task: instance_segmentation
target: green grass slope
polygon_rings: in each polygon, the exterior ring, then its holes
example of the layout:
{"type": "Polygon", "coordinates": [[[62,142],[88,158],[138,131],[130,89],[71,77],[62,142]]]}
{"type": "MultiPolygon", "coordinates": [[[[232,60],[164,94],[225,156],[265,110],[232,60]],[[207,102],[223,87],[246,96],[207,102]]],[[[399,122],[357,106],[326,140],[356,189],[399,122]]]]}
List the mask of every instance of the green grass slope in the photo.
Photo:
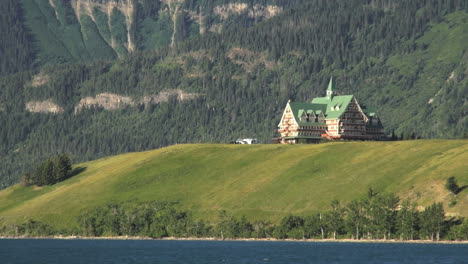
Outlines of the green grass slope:
{"type": "MultiPolygon", "coordinates": [[[[420,140],[394,142],[342,142],[314,145],[255,145],[251,146],[235,145],[179,145],[151,151],[116,156],[77,165],[87,168],[84,172],[60,184],[42,188],[14,186],[0,192],[0,218],[4,221],[21,221],[32,218],[63,227],[76,224],[76,218],[82,209],[112,201],[151,200],[178,201],[180,207],[193,211],[196,217],[213,218],[223,209],[238,215],[245,215],[252,219],[262,218],[277,221],[287,213],[305,214],[315,211],[328,209],[331,200],[337,199],[345,202],[365,196],[369,185],[380,191],[395,192],[402,198],[409,198],[424,206],[435,201],[442,201],[447,206],[453,196],[444,188],[446,177],[455,176],[460,185],[468,184],[468,140],[420,140]]],[[[468,216],[468,189],[458,194],[458,202],[454,207],[445,207],[449,213],[468,216]]]]}

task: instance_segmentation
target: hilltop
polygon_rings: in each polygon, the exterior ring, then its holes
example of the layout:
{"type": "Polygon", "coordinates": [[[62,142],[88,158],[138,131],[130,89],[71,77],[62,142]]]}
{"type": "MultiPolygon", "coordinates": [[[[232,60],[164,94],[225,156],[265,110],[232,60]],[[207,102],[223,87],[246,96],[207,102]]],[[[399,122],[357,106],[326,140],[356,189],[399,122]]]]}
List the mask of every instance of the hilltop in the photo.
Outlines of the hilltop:
{"type": "Polygon", "coordinates": [[[467,166],[468,154],[468,140],[418,140],[391,142],[340,142],[315,145],[230,145],[210,144],[178,145],[151,151],[125,154],[84,163],[74,166],[84,169],[82,173],[62,183],[41,188],[15,185],[0,192],[0,220],[20,222],[26,219],[38,220],[60,227],[70,227],[76,225],[76,218],[82,210],[110,202],[139,201],[176,201],[178,207],[192,211],[197,218],[214,219],[222,209],[239,216],[244,215],[251,219],[265,219],[276,222],[289,213],[304,215],[328,209],[331,200],[338,199],[345,203],[353,199],[364,198],[370,186],[380,192],[395,192],[403,199],[409,199],[424,207],[436,201],[443,203],[449,215],[468,216],[468,193],[466,189],[458,194],[458,203],[452,207],[447,207],[453,196],[444,187],[446,179],[455,175],[460,185],[468,184],[467,166]]]}
{"type": "Polygon", "coordinates": [[[393,133],[404,138],[456,139],[467,138],[468,124],[466,105],[468,78],[468,2],[456,0],[354,0],[350,1],[334,0],[219,0],[211,1],[189,0],[92,0],[88,1],[28,0],[7,0],[0,3],[6,23],[0,24],[0,50],[5,51],[0,63],[0,138],[0,190],[19,182],[19,177],[47,157],[60,153],[69,153],[77,163],[123,153],[148,150],[183,143],[226,143],[240,137],[251,137],[268,144],[275,135],[286,101],[305,102],[322,95],[331,76],[335,78],[337,94],[354,94],[361,104],[374,109],[382,121],[388,135],[393,133]]]}

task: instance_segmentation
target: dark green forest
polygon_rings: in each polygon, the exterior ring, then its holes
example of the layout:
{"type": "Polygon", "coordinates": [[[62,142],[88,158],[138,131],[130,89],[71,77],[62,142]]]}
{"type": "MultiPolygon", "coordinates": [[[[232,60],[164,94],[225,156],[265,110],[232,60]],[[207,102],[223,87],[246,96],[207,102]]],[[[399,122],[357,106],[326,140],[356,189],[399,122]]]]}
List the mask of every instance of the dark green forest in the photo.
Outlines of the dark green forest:
{"type": "Polygon", "coordinates": [[[70,153],[73,163],[125,152],[146,150],[179,143],[200,142],[229,142],[240,137],[255,137],[268,144],[275,135],[281,112],[287,100],[304,101],[324,94],[330,76],[336,80],[336,89],[339,94],[354,94],[360,103],[376,109],[388,134],[394,133],[405,138],[467,138],[468,50],[468,2],[463,0],[347,0],[270,1],[262,0],[238,1],[181,1],[179,6],[170,6],[158,1],[137,1],[131,23],[123,23],[126,17],[117,10],[109,18],[97,8],[93,15],[78,16],[65,1],[56,1],[55,10],[44,0],[6,0],[1,2],[0,44],[0,168],[0,189],[18,182],[20,177],[47,157],[61,153],[70,153]],[[231,13],[225,18],[216,14],[216,8],[231,3],[246,3],[246,12],[231,13]],[[274,16],[248,15],[255,6],[275,5],[283,10],[274,16]],[[135,51],[128,50],[128,37],[134,41],[135,51]],[[194,12],[202,16],[199,23],[191,17],[194,12]],[[171,11],[178,8],[184,11],[170,17],[171,11]],[[111,20],[112,28],[100,28],[111,20]],[[108,46],[109,39],[115,39],[115,45],[108,46]],[[199,30],[200,25],[205,25],[206,31],[199,30]]]}

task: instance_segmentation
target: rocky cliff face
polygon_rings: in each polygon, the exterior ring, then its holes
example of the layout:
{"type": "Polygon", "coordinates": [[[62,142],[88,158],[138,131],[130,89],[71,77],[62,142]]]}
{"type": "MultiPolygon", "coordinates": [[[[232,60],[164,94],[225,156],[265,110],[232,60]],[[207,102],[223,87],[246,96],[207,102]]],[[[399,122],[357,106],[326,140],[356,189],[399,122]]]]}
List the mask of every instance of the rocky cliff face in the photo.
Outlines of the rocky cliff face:
{"type": "Polygon", "coordinates": [[[60,106],[56,104],[51,100],[49,99],[50,100],[40,101],[33,101],[27,102],[25,107],[27,111],[34,113],[51,113],[56,114],[64,112],[64,109],[60,106]]]}
{"type": "Polygon", "coordinates": [[[250,6],[245,3],[232,3],[228,4],[217,6],[213,9],[213,13],[218,16],[225,20],[232,16],[238,16],[243,14],[247,14],[250,18],[265,18],[267,19],[275,16],[283,12],[283,8],[278,6],[272,5],[263,5],[257,4],[250,6]]]}
{"type": "Polygon", "coordinates": [[[88,97],[81,99],[79,103],[75,108],[76,113],[84,108],[97,107],[101,107],[107,110],[114,110],[122,108],[126,106],[133,106],[134,102],[131,97],[124,96],[116,94],[108,93],[102,93],[92,97],[88,97]]]}
{"type": "Polygon", "coordinates": [[[83,109],[95,107],[100,107],[106,110],[115,110],[138,105],[139,104],[157,104],[161,103],[168,102],[171,97],[175,97],[177,101],[182,102],[188,100],[192,100],[197,98],[202,95],[195,93],[188,93],[183,91],[179,89],[170,89],[168,90],[164,90],[157,94],[153,95],[149,95],[143,96],[140,100],[130,97],[117,94],[109,93],[102,93],[97,95],[93,97],[86,97],[80,100],[80,101],[75,107],[75,113],[77,113],[83,109]]]}
{"type": "Polygon", "coordinates": [[[283,12],[283,7],[272,5],[248,4],[241,1],[220,5],[189,3],[185,0],[77,0],[64,1],[58,0],[23,0],[26,15],[33,34],[39,34],[37,38],[46,58],[57,56],[59,61],[68,60],[84,60],[107,59],[114,57],[121,57],[138,50],[153,49],[164,46],[175,46],[177,42],[193,36],[212,32],[219,33],[234,19],[252,19],[255,23],[270,18],[283,12]]]}

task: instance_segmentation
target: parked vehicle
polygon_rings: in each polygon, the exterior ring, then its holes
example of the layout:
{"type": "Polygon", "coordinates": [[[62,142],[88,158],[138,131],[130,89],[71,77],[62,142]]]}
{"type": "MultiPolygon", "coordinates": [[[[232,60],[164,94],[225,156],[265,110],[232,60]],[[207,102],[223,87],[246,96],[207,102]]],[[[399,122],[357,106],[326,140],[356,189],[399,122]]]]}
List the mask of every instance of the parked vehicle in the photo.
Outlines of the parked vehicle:
{"type": "Polygon", "coordinates": [[[240,138],[235,141],[235,144],[258,144],[257,139],[253,138],[243,138],[245,139],[240,138]]]}

